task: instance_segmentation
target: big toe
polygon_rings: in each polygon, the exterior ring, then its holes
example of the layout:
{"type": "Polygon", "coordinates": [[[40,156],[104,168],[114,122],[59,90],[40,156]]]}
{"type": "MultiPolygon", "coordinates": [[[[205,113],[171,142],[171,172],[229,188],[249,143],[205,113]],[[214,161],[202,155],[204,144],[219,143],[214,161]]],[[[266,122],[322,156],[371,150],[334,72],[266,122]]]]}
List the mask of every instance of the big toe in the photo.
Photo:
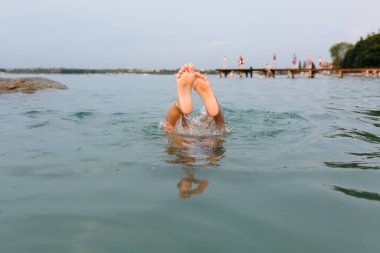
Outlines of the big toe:
{"type": "Polygon", "coordinates": [[[194,65],[191,63],[189,63],[188,66],[188,72],[190,73],[194,73],[195,69],[194,65]]]}

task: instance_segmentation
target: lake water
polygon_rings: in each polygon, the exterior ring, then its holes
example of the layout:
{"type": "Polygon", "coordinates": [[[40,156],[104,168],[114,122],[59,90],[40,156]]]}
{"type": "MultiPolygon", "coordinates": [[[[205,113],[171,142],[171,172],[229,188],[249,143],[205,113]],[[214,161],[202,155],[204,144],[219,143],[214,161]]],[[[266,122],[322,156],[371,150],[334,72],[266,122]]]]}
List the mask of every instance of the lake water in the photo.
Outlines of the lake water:
{"type": "MultiPolygon", "coordinates": [[[[285,78],[269,79],[221,79],[215,76],[209,78],[220,101],[229,129],[223,136],[181,136],[175,141],[163,134],[160,124],[170,103],[175,99],[175,76],[46,75],[50,79],[64,83],[70,88],[65,91],[43,91],[32,94],[6,94],[0,96],[0,252],[56,252],[108,252],[302,252],[380,252],[380,79],[318,77],[312,80],[301,77],[291,80],[285,78]],[[183,195],[177,187],[193,182],[193,191],[183,195]]],[[[194,118],[202,106],[200,99],[194,94],[194,118]]]]}

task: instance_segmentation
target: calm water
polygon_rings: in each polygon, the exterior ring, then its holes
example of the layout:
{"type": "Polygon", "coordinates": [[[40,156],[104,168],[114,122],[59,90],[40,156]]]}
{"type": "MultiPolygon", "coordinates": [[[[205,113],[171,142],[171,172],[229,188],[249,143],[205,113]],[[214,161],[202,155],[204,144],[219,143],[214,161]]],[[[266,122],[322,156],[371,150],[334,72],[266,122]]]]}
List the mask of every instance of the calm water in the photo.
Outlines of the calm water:
{"type": "MultiPolygon", "coordinates": [[[[289,79],[279,78],[274,80],[210,78],[230,126],[228,135],[206,137],[182,136],[173,139],[163,135],[160,125],[168,106],[175,97],[175,76],[107,76],[51,75],[46,77],[68,85],[68,91],[46,91],[33,94],[8,94],[0,96],[0,252],[92,252],[293,252],[380,252],[380,79],[343,78],[289,79]],[[193,194],[180,194],[179,187],[193,182],[193,194]]],[[[195,117],[202,106],[195,94],[195,117]]]]}

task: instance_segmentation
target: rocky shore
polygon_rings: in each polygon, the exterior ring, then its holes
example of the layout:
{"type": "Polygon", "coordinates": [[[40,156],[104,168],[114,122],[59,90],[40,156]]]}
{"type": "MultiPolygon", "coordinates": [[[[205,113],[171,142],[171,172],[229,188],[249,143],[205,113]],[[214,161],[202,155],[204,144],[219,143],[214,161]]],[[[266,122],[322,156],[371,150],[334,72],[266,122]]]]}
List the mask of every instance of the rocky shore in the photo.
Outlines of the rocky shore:
{"type": "Polygon", "coordinates": [[[49,89],[67,89],[67,86],[58,82],[53,81],[45,78],[39,78],[33,77],[31,78],[0,78],[0,94],[7,93],[21,92],[26,93],[34,93],[35,91],[49,89]]]}

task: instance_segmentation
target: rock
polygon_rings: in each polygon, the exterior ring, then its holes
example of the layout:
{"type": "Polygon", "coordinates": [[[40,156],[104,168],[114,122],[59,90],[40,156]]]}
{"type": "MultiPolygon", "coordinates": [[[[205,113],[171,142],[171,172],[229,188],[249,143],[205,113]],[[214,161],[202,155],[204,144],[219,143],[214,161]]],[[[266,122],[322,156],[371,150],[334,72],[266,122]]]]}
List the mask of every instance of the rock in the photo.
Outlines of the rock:
{"type": "Polygon", "coordinates": [[[26,93],[33,93],[38,90],[51,89],[67,89],[67,86],[57,82],[44,78],[38,78],[32,77],[30,78],[18,78],[14,79],[10,78],[0,78],[0,94],[5,93],[21,92],[26,93]]]}

